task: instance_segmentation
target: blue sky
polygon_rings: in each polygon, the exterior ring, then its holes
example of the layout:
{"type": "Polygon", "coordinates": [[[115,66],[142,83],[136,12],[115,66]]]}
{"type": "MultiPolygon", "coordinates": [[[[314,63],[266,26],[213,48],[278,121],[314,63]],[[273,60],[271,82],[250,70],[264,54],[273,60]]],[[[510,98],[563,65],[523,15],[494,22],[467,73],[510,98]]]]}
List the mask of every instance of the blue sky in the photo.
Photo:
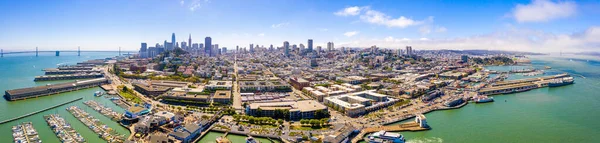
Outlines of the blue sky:
{"type": "Polygon", "coordinates": [[[306,39],[313,38],[316,45],[323,45],[331,40],[336,46],[367,47],[374,45],[385,48],[400,48],[410,45],[415,49],[486,49],[553,52],[566,50],[575,51],[600,51],[600,1],[575,1],[521,0],[441,1],[437,0],[417,1],[404,1],[400,0],[378,1],[269,0],[122,0],[101,1],[83,0],[62,0],[56,1],[38,0],[0,1],[0,16],[3,20],[0,24],[0,47],[6,51],[33,49],[37,46],[41,49],[75,49],[80,45],[82,49],[99,50],[115,50],[119,47],[130,50],[137,50],[141,42],[146,42],[150,45],[169,40],[171,33],[176,33],[178,41],[185,41],[190,33],[194,42],[203,42],[204,37],[209,36],[221,47],[247,46],[251,43],[268,46],[268,45],[281,46],[284,40],[293,44],[306,44],[306,39]]]}

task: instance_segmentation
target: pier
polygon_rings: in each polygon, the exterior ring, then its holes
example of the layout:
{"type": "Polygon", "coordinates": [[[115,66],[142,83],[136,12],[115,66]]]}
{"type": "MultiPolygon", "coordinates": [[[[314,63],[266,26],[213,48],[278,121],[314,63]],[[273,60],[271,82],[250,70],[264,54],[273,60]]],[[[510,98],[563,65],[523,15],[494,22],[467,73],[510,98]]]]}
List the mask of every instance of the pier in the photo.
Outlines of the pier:
{"type": "Polygon", "coordinates": [[[564,73],[566,74],[561,74],[550,76],[538,77],[534,78],[530,78],[514,80],[500,81],[493,84],[491,85],[494,86],[502,86],[515,84],[528,83],[532,83],[541,81],[554,79],[559,78],[568,77],[571,75],[564,73]]]}
{"type": "Polygon", "coordinates": [[[96,102],[97,101],[90,100],[83,103],[90,107],[94,109],[96,111],[102,114],[107,117],[111,118],[113,120],[117,121],[121,120],[122,114],[119,113],[112,110],[112,109],[105,106],[101,104],[96,102]]]}
{"type": "Polygon", "coordinates": [[[73,74],[86,73],[90,74],[88,73],[100,73],[103,71],[99,70],[58,70],[54,69],[56,70],[47,70],[45,71],[45,75],[51,75],[68,74],[73,74]]]}
{"type": "Polygon", "coordinates": [[[516,80],[500,81],[495,83],[490,87],[483,88],[478,91],[479,96],[480,95],[488,95],[507,94],[520,92],[527,91],[533,89],[545,87],[547,87],[549,82],[550,82],[554,79],[568,77],[571,75],[567,74],[559,74],[557,75],[540,77],[534,78],[520,79],[516,80]]]}
{"type": "Polygon", "coordinates": [[[21,100],[24,99],[37,97],[50,95],[55,94],[83,89],[88,88],[99,86],[103,84],[109,83],[109,80],[105,78],[99,78],[95,79],[71,82],[58,84],[53,84],[55,85],[50,84],[43,86],[25,88],[9,90],[6,90],[4,97],[9,101],[21,100]]]}
{"type": "Polygon", "coordinates": [[[48,115],[45,115],[44,118],[57,137],[59,138],[61,142],[80,143],[84,143],[85,139],[75,130],[61,117],[57,114],[52,114],[48,115]]]}
{"type": "Polygon", "coordinates": [[[73,100],[63,103],[40,110],[23,115],[9,119],[2,121],[0,123],[1,124],[7,123],[12,121],[27,117],[42,112],[55,108],[61,106],[77,101],[82,99],[84,98],[80,98],[73,100]]]}
{"type": "Polygon", "coordinates": [[[43,81],[60,80],[79,79],[95,78],[99,78],[104,77],[104,75],[100,73],[86,73],[84,74],[78,74],[60,75],[52,75],[36,76],[34,80],[35,81],[43,81]]]}

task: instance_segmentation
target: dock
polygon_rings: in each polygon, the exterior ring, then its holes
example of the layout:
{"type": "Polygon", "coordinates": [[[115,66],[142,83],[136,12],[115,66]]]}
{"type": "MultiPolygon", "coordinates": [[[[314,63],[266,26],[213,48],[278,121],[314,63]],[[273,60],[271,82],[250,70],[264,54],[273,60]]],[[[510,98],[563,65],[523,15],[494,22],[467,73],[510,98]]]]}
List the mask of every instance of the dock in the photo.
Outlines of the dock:
{"type": "Polygon", "coordinates": [[[70,74],[87,73],[100,73],[103,71],[99,70],[46,70],[45,73],[45,75],[53,75],[66,74],[70,74]]]}
{"type": "Polygon", "coordinates": [[[80,98],[73,100],[59,104],[57,104],[57,105],[42,109],[43,110],[40,110],[23,115],[9,119],[2,121],[0,123],[1,124],[7,123],[12,121],[27,117],[42,112],[58,107],[64,105],[77,101],[82,99],[84,98],[80,98]]]}
{"type": "Polygon", "coordinates": [[[63,142],[80,143],[84,143],[85,139],[64,120],[65,119],[59,116],[61,115],[55,114],[51,114],[49,115],[45,115],[44,118],[57,137],[63,142]]]}
{"type": "Polygon", "coordinates": [[[60,80],[79,79],[99,78],[104,77],[105,76],[101,73],[84,73],[82,74],[77,74],[59,75],[50,75],[36,76],[34,79],[34,81],[43,81],[60,80]]]}
{"type": "Polygon", "coordinates": [[[19,124],[17,125],[12,127],[13,134],[13,138],[15,142],[30,143],[40,143],[42,142],[39,137],[38,133],[33,126],[31,122],[25,122],[21,124],[19,124]]]}
{"type": "Polygon", "coordinates": [[[515,84],[528,83],[532,83],[541,81],[554,79],[559,78],[568,77],[571,75],[564,73],[566,74],[561,74],[550,76],[546,76],[533,78],[529,78],[523,79],[513,80],[499,81],[491,85],[494,86],[502,86],[515,84]]]}
{"type": "Polygon", "coordinates": [[[121,114],[117,112],[112,110],[112,109],[105,106],[101,104],[96,102],[97,101],[89,100],[91,101],[87,101],[83,103],[88,106],[98,112],[107,117],[113,119],[111,120],[117,121],[121,120],[122,114],[121,114]]]}
{"type": "Polygon", "coordinates": [[[100,137],[108,142],[115,142],[120,143],[124,142],[124,136],[119,134],[111,128],[109,127],[80,108],[76,106],[71,106],[67,108],[67,112],[68,111],[80,121],[83,123],[90,129],[100,136],[100,137]]]}
{"type": "Polygon", "coordinates": [[[429,130],[430,128],[421,127],[419,123],[415,122],[412,122],[408,123],[400,124],[396,125],[392,125],[376,127],[371,127],[362,129],[360,133],[350,141],[353,143],[356,143],[363,139],[363,137],[367,134],[379,131],[393,132],[410,131],[418,131],[429,130]]]}
{"type": "Polygon", "coordinates": [[[10,101],[21,100],[29,98],[33,98],[50,95],[56,94],[88,88],[99,86],[111,82],[105,78],[97,78],[95,79],[86,80],[55,84],[50,84],[42,86],[33,87],[25,88],[18,89],[6,90],[4,96],[6,100],[10,101]]]}

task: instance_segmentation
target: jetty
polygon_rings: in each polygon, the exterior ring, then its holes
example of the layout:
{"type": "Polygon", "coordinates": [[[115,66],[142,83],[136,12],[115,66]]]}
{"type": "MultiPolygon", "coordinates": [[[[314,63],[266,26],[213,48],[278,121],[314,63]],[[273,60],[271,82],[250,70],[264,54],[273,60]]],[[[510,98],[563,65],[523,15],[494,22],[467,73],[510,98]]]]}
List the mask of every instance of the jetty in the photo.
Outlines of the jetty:
{"type": "Polygon", "coordinates": [[[57,137],[62,141],[60,142],[79,143],[84,143],[85,139],[64,120],[65,119],[59,116],[61,115],[55,114],[51,114],[49,115],[45,115],[44,118],[57,137]]]}
{"type": "Polygon", "coordinates": [[[33,112],[23,115],[9,119],[2,121],[0,123],[1,124],[7,123],[12,121],[27,117],[42,112],[55,108],[61,106],[77,101],[82,99],[84,98],[79,98],[74,100],[73,100],[59,104],[46,108],[44,108],[44,109],[33,112]]]}
{"type": "Polygon", "coordinates": [[[38,97],[56,94],[88,88],[99,86],[104,84],[111,83],[107,78],[97,78],[95,79],[86,80],[55,84],[50,84],[42,86],[33,87],[17,89],[7,90],[6,89],[4,97],[9,101],[12,101],[38,97]]]}
{"type": "Polygon", "coordinates": [[[514,80],[499,81],[497,82],[492,84],[492,86],[501,86],[517,84],[526,83],[532,83],[541,81],[554,79],[558,78],[569,77],[570,75],[565,73],[564,74],[560,74],[556,75],[539,77],[534,78],[530,78],[514,80]]]}
{"type": "Polygon", "coordinates": [[[83,123],[90,129],[100,136],[100,137],[108,142],[113,142],[120,143],[124,142],[124,136],[119,134],[111,128],[101,122],[97,119],[87,113],[80,108],[76,106],[71,106],[67,108],[67,112],[68,111],[80,121],[83,123]]]}
{"type": "Polygon", "coordinates": [[[36,76],[34,79],[34,81],[43,81],[60,80],[79,79],[95,78],[99,78],[104,77],[104,74],[100,73],[84,73],[82,74],[76,74],[58,75],[50,75],[36,76]]]}

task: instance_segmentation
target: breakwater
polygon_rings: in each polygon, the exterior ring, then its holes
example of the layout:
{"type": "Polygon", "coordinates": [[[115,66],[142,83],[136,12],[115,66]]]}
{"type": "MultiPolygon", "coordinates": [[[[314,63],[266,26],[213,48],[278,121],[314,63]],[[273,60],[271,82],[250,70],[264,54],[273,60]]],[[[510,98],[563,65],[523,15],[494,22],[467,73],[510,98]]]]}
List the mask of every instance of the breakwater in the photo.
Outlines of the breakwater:
{"type": "Polygon", "coordinates": [[[1,124],[7,123],[12,121],[27,117],[35,114],[49,110],[57,107],[71,103],[82,99],[84,98],[79,98],[77,99],[66,102],[53,106],[46,108],[44,108],[44,109],[33,112],[23,115],[9,119],[2,121],[0,123],[1,124]]]}

